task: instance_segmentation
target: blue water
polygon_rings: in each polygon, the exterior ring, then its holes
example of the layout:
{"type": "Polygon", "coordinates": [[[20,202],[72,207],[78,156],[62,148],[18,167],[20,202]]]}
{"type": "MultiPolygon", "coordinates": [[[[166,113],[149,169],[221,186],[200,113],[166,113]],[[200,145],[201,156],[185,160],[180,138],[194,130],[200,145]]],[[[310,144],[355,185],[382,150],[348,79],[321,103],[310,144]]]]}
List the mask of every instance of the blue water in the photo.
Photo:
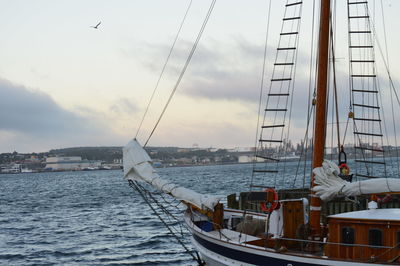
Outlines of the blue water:
{"type": "MultiPolygon", "coordinates": [[[[84,172],[33,173],[27,174],[0,175],[0,265],[58,265],[62,264],[77,265],[121,264],[154,265],[195,265],[195,263],[168,233],[159,220],[155,217],[136,191],[132,189],[124,179],[121,171],[91,171],[84,172]]],[[[201,192],[224,196],[228,194],[243,191],[251,172],[251,165],[225,165],[221,166],[187,167],[158,169],[161,175],[177,183],[201,192]]]]}

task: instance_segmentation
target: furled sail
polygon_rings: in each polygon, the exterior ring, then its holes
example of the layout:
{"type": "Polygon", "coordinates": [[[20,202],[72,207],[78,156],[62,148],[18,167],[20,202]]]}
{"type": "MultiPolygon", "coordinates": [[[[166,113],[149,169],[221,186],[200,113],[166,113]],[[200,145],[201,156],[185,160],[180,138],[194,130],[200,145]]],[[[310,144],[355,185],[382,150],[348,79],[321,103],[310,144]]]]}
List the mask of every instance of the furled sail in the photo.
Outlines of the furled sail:
{"type": "Polygon", "coordinates": [[[147,153],[135,139],[132,139],[123,149],[123,159],[124,175],[128,180],[137,181],[143,181],[148,183],[157,189],[163,192],[171,195],[177,199],[194,205],[199,208],[204,209],[209,209],[213,210],[216,204],[219,202],[220,198],[210,195],[204,195],[170,182],[159,177],[158,175],[152,166],[152,161],[147,153]]]}
{"type": "Polygon", "coordinates": [[[322,167],[318,167],[313,170],[315,177],[315,182],[316,186],[312,188],[323,201],[330,200],[336,197],[351,196],[355,196],[365,194],[385,193],[394,192],[400,192],[400,179],[394,178],[379,178],[362,181],[354,182],[351,183],[346,181],[339,177],[340,170],[336,164],[328,160],[324,160],[322,167]]]}

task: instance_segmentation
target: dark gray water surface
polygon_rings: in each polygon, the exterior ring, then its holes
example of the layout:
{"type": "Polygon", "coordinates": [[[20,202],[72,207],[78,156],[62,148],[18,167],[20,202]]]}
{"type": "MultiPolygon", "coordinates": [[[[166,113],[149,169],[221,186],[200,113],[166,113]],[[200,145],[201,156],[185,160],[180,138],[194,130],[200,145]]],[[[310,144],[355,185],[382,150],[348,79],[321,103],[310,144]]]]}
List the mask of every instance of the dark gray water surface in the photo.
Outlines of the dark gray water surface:
{"type": "MultiPolygon", "coordinates": [[[[165,265],[195,265],[191,259],[168,233],[161,223],[151,212],[135,190],[130,188],[121,171],[92,171],[84,172],[33,173],[27,174],[0,175],[0,265],[89,265],[110,264],[165,265]]],[[[247,190],[246,186],[252,169],[252,165],[225,165],[221,166],[181,167],[159,169],[160,174],[164,177],[199,192],[224,196],[228,194],[247,190]]]]}

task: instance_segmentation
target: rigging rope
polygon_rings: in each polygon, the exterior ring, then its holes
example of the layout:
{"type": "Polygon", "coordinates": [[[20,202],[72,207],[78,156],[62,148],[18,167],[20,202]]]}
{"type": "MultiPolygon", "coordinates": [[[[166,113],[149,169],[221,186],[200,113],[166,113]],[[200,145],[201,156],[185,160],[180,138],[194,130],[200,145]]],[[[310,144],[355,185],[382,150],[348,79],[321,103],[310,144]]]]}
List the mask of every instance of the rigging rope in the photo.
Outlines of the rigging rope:
{"type": "MultiPolygon", "coordinates": [[[[390,90],[391,107],[392,115],[393,130],[394,134],[394,138],[396,150],[397,165],[398,173],[400,173],[400,164],[399,157],[398,144],[396,130],[395,114],[393,100],[393,90],[390,90]]],[[[381,6],[381,10],[383,27],[384,41],[386,53],[387,67],[389,70],[389,62],[388,47],[386,29],[385,17],[384,13],[384,9],[382,0],[380,2],[381,6]]],[[[383,103],[381,99],[382,105],[383,103]]]]}
{"type": "Polygon", "coordinates": [[[293,87],[293,73],[295,72],[296,66],[298,38],[298,34],[300,26],[301,9],[301,5],[293,7],[287,0],[285,7],[284,18],[281,27],[281,33],[290,32],[295,35],[281,34],[278,42],[278,46],[273,69],[271,81],[268,92],[265,105],[266,106],[262,122],[263,126],[259,135],[260,139],[257,152],[258,156],[260,152],[264,153],[260,157],[267,161],[269,160],[274,162],[265,163],[263,169],[254,169],[255,164],[253,164],[253,173],[252,180],[254,176],[254,172],[261,173],[265,173],[262,177],[262,182],[268,177],[273,176],[275,185],[272,187],[276,187],[279,159],[285,155],[289,146],[287,140],[283,138],[285,135],[285,122],[287,118],[288,105],[294,102],[288,100],[294,100],[290,97],[293,87]],[[275,111],[274,115],[269,116],[267,121],[267,112],[275,111]],[[263,135],[269,135],[266,139],[263,135]],[[265,133],[266,129],[270,132],[265,133]],[[269,144],[264,145],[264,142],[269,144]],[[275,145],[274,143],[280,143],[275,145]]]}
{"type": "Polygon", "coordinates": [[[147,147],[146,146],[156,129],[172,99],[179,85],[194,54],[199,42],[202,35],[212,12],[216,2],[216,0],[212,0],[208,11],[201,28],[199,32],[191,50],[183,68],[173,89],[168,99],[166,104],[163,109],[155,125],[150,134],[143,147],[147,147]]]}
{"type": "MultiPolygon", "coordinates": [[[[383,103],[382,99],[382,95],[379,89],[380,88],[375,61],[376,63],[375,49],[363,50],[364,53],[359,55],[361,60],[367,60],[372,63],[369,67],[364,64],[357,68],[353,67],[352,61],[353,57],[351,46],[349,46],[350,58],[350,72],[353,76],[353,70],[358,71],[359,77],[371,77],[374,79],[362,79],[361,82],[356,83],[353,78],[350,78],[350,89],[353,89],[352,95],[354,106],[358,106],[359,111],[361,107],[361,118],[357,116],[358,123],[354,117],[353,122],[355,142],[357,169],[359,165],[358,163],[364,163],[365,169],[360,169],[356,171],[356,175],[366,177],[372,175],[380,170],[375,167],[376,163],[374,159],[378,159],[373,155],[377,152],[382,152],[382,159],[379,163],[384,165],[384,172],[386,176],[386,164],[385,155],[383,150],[378,150],[373,148],[373,143],[377,143],[376,138],[380,137],[380,146],[384,147],[381,113],[382,112],[383,124],[387,133],[384,109],[379,107],[379,100],[383,103]],[[367,92],[372,91],[377,93],[375,95],[362,93],[361,103],[354,101],[354,91],[361,92],[367,92]],[[370,145],[370,153],[366,153],[367,150],[362,148],[365,144],[370,145]],[[353,90],[356,84],[362,87],[362,91],[353,90]],[[357,160],[358,155],[362,157],[362,161],[357,160]],[[366,170],[366,176],[363,173],[366,170]],[[368,162],[366,158],[370,159],[368,162]],[[366,167],[368,163],[370,166],[366,167]]],[[[365,29],[367,33],[374,33],[366,35],[361,41],[361,35],[357,35],[360,46],[363,42],[373,48],[376,42],[381,52],[384,63],[385,61],[377,36],[375,29],[375,25],[369,11],[368,3],[365,1],[365,11],[356,10],[358,15],[360,13],[366,17],[365,25],[358,25],[358,29],[365,29]]],[[[351,41],[350,33],[358,32],[352,30],[349,22],[349,39],[350,45],[355,45],[351,41]]],[[[355,116],[353,112],[352,118],[355,116]]]]}
{"type": "Polygon", "coordinates": [[[343,137],[343,140],[342,142],[344,145],[346,137],[349,123],[350,119],[350,115],[349,117],[348,115],[346,125],[343,137]]]}
{"type": "MultiPolygon", "coordinates": [[[[296,75],[297,65],[296,63],[293,70],[292,68],[293,73],[293,77],[292,90],[291,92],[292,96],[290,100],[290,104],[288,122],[288,126],[286,136],[287,139],[289,139],[290,133],[291,124],[291,120],[293,108],[294,91],[295,85],[296,75]]],[[[283,166],[283,174],[284,172],[285,174],[287,161],[285,159],[283,166]]],[[[301,20],[300,20],[297,26],[297,32],[300,32],[301,22],[301,20]]],[[[297,62],[298,54],[297,48],[294,57],[294,61],[297,62]]],[[[285,156],[286,156],[288,151],[289,145],[287,145],[285,152],[285,156]]],[[[298,36],[296,42],[298,47],[299,39],[300,37],[298,36]]],[[[302,6],[301,4],[299,13],[302,14],[302,6]]],[[[285,185],[285,175],[283,175],[283,182],[285,185]]]]}
{"type": "Polygon", "coordinates": [[[311,99],[312,95],[315,100],[316,90],[315,85],[314,87],[313,94],[311,93],[313,85],[313,78],[312,71],[314,74],[314,84],[316,83],[315,78],[316,80],[316,74],[317,70],[316,65],[313,72],[313,65],[314,60],[313,56],[315,47],[314,46],[315,24],[316,4],[315,0],[313,2],[312,19],[312,23],[310,53],[310,65],[309,69],[308,92],[308,102],[307,104],[308,108],[307,113],[307,117],[306,130],[300,155],[300,159],[297,166],[295,176],[293,180],[293,184],[292,187],[294,187],[297,180],[299,170],[302,156],[304,155],[304,163],[303,170],[304,168],[303,177],[303,188],[305,187],[306,169],[308,150],[308,139],[309,129],[310,123],[314,108],[314,106],[311,99]]]}
{"type": "MultiPolygon", "coordinates": [[[[269,33],[270,17],[271,7],[271,0],[269,2],[267,16],[266,32],[265,39],[264,49],[263,60],[262,73],[260,87],[259,99],[258,108],[257,122],[255,140],[255,149],[254,156],[255,160],[253,163],[253,169],[255,168],[256,160],[256,156],[258,152],[257,147],[258,137],[260,122],[260,118],[262,99],[264,84],[265,72],[267,56],[268,41],[269,33]]],[[[251,191],[253,185],[254,175],[254,171],[252,171],[252,174],[250,182],[249,190],[251,191]]],[[[264,115],[264,120],[265,118],[265,113],[264,115]]],[[[261,135],[260,138],[262,137],[261,135]]]]}
{"type": "MultiPolygon", "coordinates": [[[[341,145],[340,140],[340,136],[339,117],[338,96],[337,92],[336,73],[335,59],[336,60],[335,54],[334,41],[331,41],[332,64],[333,78],[333,88],[335,105],[336,115],[336,125],[337,133],[338,149],[340,149],[341,145]]],[[[334,40],[334,35],[332,25],[331,26],[330,32],[331,36],[331,39],[334,40]]]]}
{"type": "Polygon", "coordinates": [[[159,84],[163,76],[165,70],[170,58],[173,51],[176,43],[180,34],[182,28],[186,19],[188,13],[192,4],[192,0],[190,0],[190,2],[186,10],[185,14],[181,23],[178,30],[174,40],[167,57],[157,81],[154,89],[148,103],[145,111],[142,118],[137,130],[135,137],[136,139],[138,135],[144,120],[146,116],[153,99],[156,91],[157,91],[159,84]]]}
{"type": "Polygon", "coordinates": [[[164,225],[168,230],[175,238],[178,242],[192,258],[193,260],[197,261],[199,265],[204,265],[204,263],[201,259],[197,251],[190,250],[188,246],[181,240],[171,227],[165,220],[157,211],[150,201],[151,200],[160,207],[161,207],[163,212],[168,216],[166,217],[171,217],[171,216],[176,219],[173,215],[152,196],[150,192],[145,189],[140,185],[138,183],[131,180],[128,180],[130,186],[138,191],[141,196],[154,213],[164,225]]]}

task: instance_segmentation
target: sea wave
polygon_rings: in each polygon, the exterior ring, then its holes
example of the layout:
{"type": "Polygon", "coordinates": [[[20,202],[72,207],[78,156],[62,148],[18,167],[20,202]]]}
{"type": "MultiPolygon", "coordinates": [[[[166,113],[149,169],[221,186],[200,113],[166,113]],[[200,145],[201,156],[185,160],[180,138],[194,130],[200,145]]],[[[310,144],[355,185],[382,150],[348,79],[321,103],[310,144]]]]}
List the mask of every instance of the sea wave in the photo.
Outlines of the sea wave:
{"type": "MultiPolygon", "coordinates": [[[[70,172],[0,175],[0,186],[3,190],[0,194],[0,265],[56,265],[64,264],[97,265],[101,264],[114,265],[197,265],[158,219],[136,191],[132,190],[123,178],[121,171],[93,171],[89,172],[70,172]]],[[[200,192],[218,195],[225,195],[243,190],[239,186],[243,185],[242,180],[251,173],[251,165],[234,165],[230,166],[213,166],[158,169],[159,173],[172,181],[200,192]]],[[[181,217],[181,211],[176,211],[176,216],[181,217]]],[[[185,242],[191,247],[187,237],[185,242]]]]}

